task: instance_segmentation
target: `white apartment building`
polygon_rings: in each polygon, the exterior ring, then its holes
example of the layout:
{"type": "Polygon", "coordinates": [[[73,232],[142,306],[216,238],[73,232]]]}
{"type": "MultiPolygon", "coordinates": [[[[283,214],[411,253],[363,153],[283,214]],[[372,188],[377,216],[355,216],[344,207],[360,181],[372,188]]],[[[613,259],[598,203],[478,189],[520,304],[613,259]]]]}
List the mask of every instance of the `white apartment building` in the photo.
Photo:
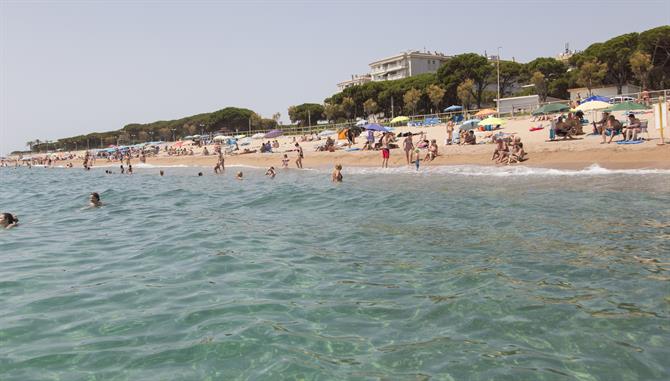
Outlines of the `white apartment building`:
{"type": "Polygon", "coordinates": [[[401,79],[423,73],[436,72],[441,65],[450,58],[442,53],[432,52],[408,51],[395,56],[389,57],[369,64],[372,81],[381,81],[401,79]]]}
{"type": "Polygon", "coordinates": [[[369,82],[372,80],[370,74],[362,74],[360,75],[352,75],[350,80],[346,80],[341,82],[337,84],[338,91],[343,91],[343,90],[352,86],[361,85],[365,83],[369,82]]]}

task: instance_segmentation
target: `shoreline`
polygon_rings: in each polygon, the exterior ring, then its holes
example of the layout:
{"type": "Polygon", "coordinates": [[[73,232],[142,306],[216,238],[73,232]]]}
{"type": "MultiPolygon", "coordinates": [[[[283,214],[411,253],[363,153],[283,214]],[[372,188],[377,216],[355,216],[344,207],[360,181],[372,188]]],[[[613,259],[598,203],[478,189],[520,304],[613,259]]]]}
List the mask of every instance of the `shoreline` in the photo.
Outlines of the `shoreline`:
{"type": "MultiPolygon", "coordinates": [[[[660,146],[654,145],[642,150],[617,147],[613,150],[599,149],[543,151],[528,151],[528,160],[511,166],[493,163],[490,159],[491,154],[482,152],[462,153],[443,153],[430,163],[421,163],[421,168],[449,166],[475,166],[509,168],[521,166],[525,167],[570,170],[584,169],[594,165],[606,169],[670,169],[670,145],[660,146]]],[[[338,151],[334,152],[306,152],[303,164],[306,169],[331,169],[336,163],[346,167],[373,168],[381,168],[381,155],[379,151],[365,151],[349,152],[338,151]]],[[[174,166],[185,167],[213,168],[218,158],[213,155],[206,156],[196,155],[194,156],[169,156],[147,157],[146,164],[157,168],[174,166]]],[[[276,167],[281,169],[281,161],[284,153],[252,154],[225,156],[225,166],[244,166],[260,168],[276,167]]],[[[389,162],[389,168],[398,168],[407,167],[404,151],[393,149],[389,162]]],[[[114,167],[120,165],[120,162],[98,159],[93,167],[114,167]]],[[[56,166],[63,166],[71,162],[75,168],[81,168],[83,161],[79,159],[58,161],[56,166]]],[[[291,161],[288,168],[295,168],[295,153],[287,153],[291,161]]],[[[143,167],[137,158],[131,162],[138,168],[143,167]]]]}

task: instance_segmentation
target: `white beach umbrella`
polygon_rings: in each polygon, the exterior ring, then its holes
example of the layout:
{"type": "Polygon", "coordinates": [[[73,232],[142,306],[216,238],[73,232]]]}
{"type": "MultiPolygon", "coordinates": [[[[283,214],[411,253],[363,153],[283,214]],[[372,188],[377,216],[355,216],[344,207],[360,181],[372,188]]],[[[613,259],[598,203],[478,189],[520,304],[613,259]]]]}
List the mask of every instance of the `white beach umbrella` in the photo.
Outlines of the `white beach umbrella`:
{"type": "Polygon", "coordinates": [[[584,112],[588,111],[592,111],[605,109],[612,106],[609,103],[600,101],[592,101],[588,102],[585,102],[576,107],[576,110],[579,110],[584,112]]]}

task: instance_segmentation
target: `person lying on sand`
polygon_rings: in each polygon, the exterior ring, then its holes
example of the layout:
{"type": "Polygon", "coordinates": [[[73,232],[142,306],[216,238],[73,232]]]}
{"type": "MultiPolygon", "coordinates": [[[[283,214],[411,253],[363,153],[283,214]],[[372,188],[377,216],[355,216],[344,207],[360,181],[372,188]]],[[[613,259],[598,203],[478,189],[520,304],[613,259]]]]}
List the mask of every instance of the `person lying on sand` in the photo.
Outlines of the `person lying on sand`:
{"type": "Polygon", "coordinates": [[[18,217],[10,213],[1,213],[0,216],[0,227],[6,229],[10,229],[18,225],[19,219],[18,221],[18,217]]]}

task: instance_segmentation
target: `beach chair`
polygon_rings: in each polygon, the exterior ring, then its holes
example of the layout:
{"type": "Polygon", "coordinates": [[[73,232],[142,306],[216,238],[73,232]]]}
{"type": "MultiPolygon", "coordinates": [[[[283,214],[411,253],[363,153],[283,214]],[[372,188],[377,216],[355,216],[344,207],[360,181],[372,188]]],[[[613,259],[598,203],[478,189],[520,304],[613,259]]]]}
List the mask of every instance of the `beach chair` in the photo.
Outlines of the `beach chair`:
{"type": "Polygon", "coordinates": [[[641,135],[644,132],[646,135],[646,140],[650,140],[650,139],[648,131],[648,121],[646,120],[642,120],[644,121],[640,121],[640,133],[637,135],[641,135]]]}

